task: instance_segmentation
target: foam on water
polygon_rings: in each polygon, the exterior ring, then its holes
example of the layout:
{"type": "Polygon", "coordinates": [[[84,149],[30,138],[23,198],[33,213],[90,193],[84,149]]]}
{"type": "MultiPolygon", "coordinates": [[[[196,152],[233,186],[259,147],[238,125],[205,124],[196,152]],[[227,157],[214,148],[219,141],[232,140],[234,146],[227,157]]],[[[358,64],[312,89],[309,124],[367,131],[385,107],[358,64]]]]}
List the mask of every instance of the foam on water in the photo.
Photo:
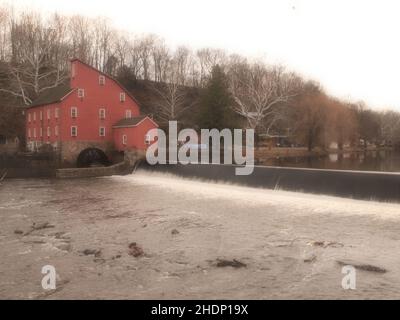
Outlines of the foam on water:
{"type": "Polygon", "coordinates": [[[169,189],[172,192],[187,193],[197,197],[212,198],[220,198],[226,200],[233,201],[252,206],[257,206],[269,204],[274,205],[281,205],[287,208],[293,208],[299,215],[303,209],[317,213],[336,213],[354,215],[354,214],[365,215],[374,215],[381,218],[387,218],[396,219],[400,218],[400,205],[395,203],[348,199],[330,196],[287,191],[256,188],[220,183],[207,182],[196,179],[191,179],[183,178],[170,174],[142,171],[138,171],[133,175],[113,178],[126,180],[136,184],[149,185],[155,188],[169,189]]]}

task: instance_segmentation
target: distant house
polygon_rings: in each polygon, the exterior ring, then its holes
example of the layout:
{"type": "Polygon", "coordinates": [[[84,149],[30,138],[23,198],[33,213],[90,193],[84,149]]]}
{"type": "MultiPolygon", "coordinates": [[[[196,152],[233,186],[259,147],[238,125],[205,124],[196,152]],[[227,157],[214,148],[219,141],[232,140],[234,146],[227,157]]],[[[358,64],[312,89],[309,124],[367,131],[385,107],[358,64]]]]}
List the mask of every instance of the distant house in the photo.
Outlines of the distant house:
{"type": "Polygon", "coordinates": [[[147,135],[148,130],[159,127],[150,117],[140,114],[139,104],[133,96],[114,79],[78,59],[72,59],[71,64],[71,71],[69,83],[46,91],[33,102],[26,112],[26,138],[28,150],[34,151],[44,147],[50,147],[57,152],[62,162],[73,164],[83,158],[85,153],[90,154],[98,153],[103,158],[114,151],[123,151],[129,149],[145,150],[156,138],[147,135]]]}

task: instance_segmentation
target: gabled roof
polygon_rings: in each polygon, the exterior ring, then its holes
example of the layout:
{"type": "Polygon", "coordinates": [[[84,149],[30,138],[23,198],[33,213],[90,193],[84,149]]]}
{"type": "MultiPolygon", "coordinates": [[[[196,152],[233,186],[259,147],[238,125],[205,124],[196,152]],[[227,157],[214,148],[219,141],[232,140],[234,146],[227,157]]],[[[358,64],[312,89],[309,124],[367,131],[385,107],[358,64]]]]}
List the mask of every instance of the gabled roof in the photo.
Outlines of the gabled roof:
{"type": "Polygon", "coordinates": [[[59,102],[68,94],[73,90],[69,85],[64,84],[53,88],[48,89],[40,94],[32,103],[29,107],[35,107],[37,106],[50,104],[59,102]]]}
{"type": "Polygon", "coordinates": [[[138,100],[131,94],[129,90],[128,90],[116,79],[108,74],[97,69],[91,65],[83,61],[78,58],[72,58],[70,61],[71,63],[75,61],[77,61],[86,66],[97,72],[102,75],[113,81],[126,92],[131,99],[135,101],[135,102],[140,108],[140,104],[138,100]]]}
{"type": "Polygon", "coordinates": [[[136,117],[126,118],[119,120],[114,126],[113,124],[113,128],[136,127],[134,126],[136,126],[140,124],[143,120],[147,118],[150,120],[158,127],[158,126],[149,116],[145,115],[141,115],[136,117]]]}

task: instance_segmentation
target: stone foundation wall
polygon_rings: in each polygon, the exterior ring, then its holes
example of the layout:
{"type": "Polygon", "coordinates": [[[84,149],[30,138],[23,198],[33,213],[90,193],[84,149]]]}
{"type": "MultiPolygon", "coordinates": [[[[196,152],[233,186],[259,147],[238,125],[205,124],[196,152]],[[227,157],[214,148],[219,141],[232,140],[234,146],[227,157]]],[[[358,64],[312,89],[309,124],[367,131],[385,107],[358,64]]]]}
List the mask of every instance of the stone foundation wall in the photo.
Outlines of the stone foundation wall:
{"type": "Polygon", "coordinates": [[[0,154],[0,176],[2,176],[5,172],[6,174],[5,178],[31,178],[54,177],[57,165],[57,161],[52,153],[44,154],[23,154],[21,153],[12,155],[0,154]]]}
{"type": "Polygon", "coordinates": [[[79,155],[82,150],[89,148],[97,148],[105,152],[105,153],[111,160],[114,150],[114,146],[112,142],[106,141],[102,142],[96,141],[66,141],[60,143],[59,154],[59,160],[62,167],[72,167],[76,166],[76,162],[79,155]]]}
{"type": "Polygon", "coordinates": [[[0,154],[12,154],[16,153],[19,149],[19,141],[16,139],[6,139],[5,143],[0,143],[0,154]]]}
{"type": "Polygon", "coordinates": [[[125,161],[111,166],[105,167],[78,168],[74,168],[56,169],[56,178],[79,178],[96,177],[116,175],[124,175],[132,172],[131,166],[125,161]]]}

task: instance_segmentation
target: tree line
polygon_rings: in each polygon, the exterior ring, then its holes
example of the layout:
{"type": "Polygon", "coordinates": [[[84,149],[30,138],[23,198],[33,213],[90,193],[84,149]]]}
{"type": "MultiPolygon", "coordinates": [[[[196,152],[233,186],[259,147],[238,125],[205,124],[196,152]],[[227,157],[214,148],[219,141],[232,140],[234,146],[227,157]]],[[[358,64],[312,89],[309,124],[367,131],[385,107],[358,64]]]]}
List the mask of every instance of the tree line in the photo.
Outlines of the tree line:
{"type": "Polygon", "coordinates": [[[0,9],[0,135],[24,136],[23,121],[19,115],[22,106],[27,106],[42,93],[67,81],[69,73],[69,61],[73,56],[116,78],[136,95],[142,95],[146,112],[152,113],[161,126],[165,126],[169,120],[177,120],[182,126],[187,125],[197,128],[231,128],[238,127],[255,129],[257,134],[267,136],[287,136],[293,143],[305,146],[310,150],[317,147],[326,148],[334,141],[340,149],[346,145],[365,148],[367,144],[400,146],[400,114],[393,111],[373,111],[363,102],[354,103],[340,100],[327,94],[317,82],[308,80],[280,65],[269,64],[218,49],[206,48],[195,50],[182,46],[172,49],[168,47],[163,39],[155,35],[138,35],[118,30],[105,18],[92,19],[81,15],[67,16],[55,14],[46,17],[37,12],[23,12],[3,5],[0,9]]]}

